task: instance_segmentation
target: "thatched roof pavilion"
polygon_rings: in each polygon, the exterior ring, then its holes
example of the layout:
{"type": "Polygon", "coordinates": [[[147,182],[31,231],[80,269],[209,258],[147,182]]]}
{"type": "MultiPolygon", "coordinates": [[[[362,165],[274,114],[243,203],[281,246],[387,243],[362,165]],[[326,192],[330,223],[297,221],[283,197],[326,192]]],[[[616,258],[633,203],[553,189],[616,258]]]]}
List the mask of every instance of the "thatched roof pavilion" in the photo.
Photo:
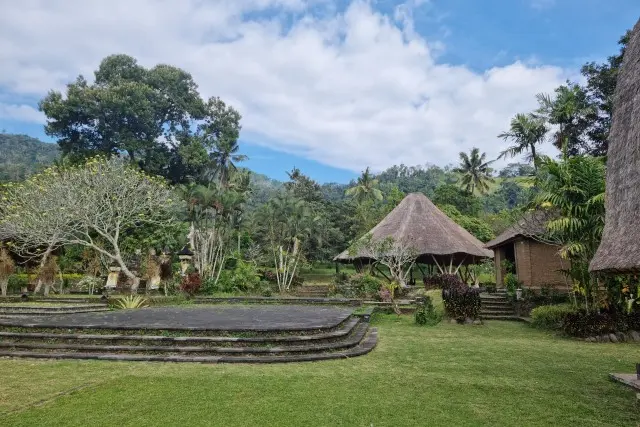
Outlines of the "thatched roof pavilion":
{"type": "MultiPolygon", "coordinates": [[[[492,252],[484,248],[482,243],[466,230],[457,224],[441,211],[422,193],[411,193],[378,224],[370,232],[373,242],[391,237],[396,242],[405,244],[413,248],[418,254],[417,262],[425,264],[448,264],[460,265],[473,264],[484,258],[493,258],[492,252]]],[[[372,260],[363,250],[355,254],[351,254],[346,250],[333,259],[338,262],[349,263],[356,261],[367,262],[372,260]]]]}
{"type": "Polygon", "coordinates": [[[617,79],[607,161],[606,196],[606,208],[605,225],[601,243],[590,266],[591,271],[610,272],[640,272],[640,89],[640,21],[637,22],[633,30],[625,52],[622,66],[617,79]]]}

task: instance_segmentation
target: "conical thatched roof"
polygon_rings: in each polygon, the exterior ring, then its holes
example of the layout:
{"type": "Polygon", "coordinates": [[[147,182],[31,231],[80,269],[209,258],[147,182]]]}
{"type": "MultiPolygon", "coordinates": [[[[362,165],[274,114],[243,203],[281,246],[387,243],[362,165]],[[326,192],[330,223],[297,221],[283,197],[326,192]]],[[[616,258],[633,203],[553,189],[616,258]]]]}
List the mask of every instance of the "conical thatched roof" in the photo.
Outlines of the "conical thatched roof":
{"type": "Polygon", "coordinates": [[[590,266],[591,271],[622,272],[640,272],[640,20],[633,30],[625,52],[622,66],[617,78],[614,102],[614,109],[610,134],[607,164],[606,195],[606,211],[605,224],[602,241],[590,266]]]}
{"type": "MultiPolygon", "coordinates": [[[[452,258],[454,263],[475,263],[481,258],[493,257],[492,252],[483,248],[483,243],[457,224],[441,211],[422,193],[411,193],[377,225],[370,232],[373,242],[391,237],[396,242],[401,242],[408,245],[419,253],[418,262],[433,263],[432,255],[438,259],[438,263],[443,262],[449,263],[452,258]]],[[[369,258],[365,252],[350,255],[347,249],[339,255],[333,259],[337,261],[349,262],[359,259],[365,259],[369,258]]]]}

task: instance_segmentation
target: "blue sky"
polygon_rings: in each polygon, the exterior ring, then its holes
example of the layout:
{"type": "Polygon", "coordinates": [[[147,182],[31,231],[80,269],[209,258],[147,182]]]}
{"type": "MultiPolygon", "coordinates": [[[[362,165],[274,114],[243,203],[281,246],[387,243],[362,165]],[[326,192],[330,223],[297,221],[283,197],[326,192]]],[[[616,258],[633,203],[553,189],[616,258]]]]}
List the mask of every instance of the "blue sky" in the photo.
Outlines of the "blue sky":
{"type": "Polygon", "coordinates": [[[232,8],[229,2],[200,3],[190,0],[177,12],[175,4],[152,0],[142,0],[124,7],[103,8],[72,0],[53,2],[26,0],[2,7],[9,12],[0,17],[0,46],[7,46],[0,58],[6,66],[0,74],[0,129],[50,140],[43,134],[42,117],[35,109],[37,102],[50,88],[60,88],[79,73],[89,76],[104,55],[122,52],[131,54],[147,67],[163,61],[191,71],[205,96],[219,95],[243,113],[242,151],[250,157],[247,167],[277,179],[286,179],[286,172],[295,166],[321,182],[347,182],[368,165],[379,171],[395,163],[443,165],[457,161],[457,152],[477,145],[491,156],[500,150],[502,142],[495,138],[513,115],[535,107],[534,93],[549,91],[567,78],[577,78],[580,66],[587,61],[601,61],[618,50],[617,39],[640,18],[640,3],[636,0],[446,0],[372,1],[282,0],[240,1],[232,8]],[[141,22],[131,17],[149,16],[141,22]]]}

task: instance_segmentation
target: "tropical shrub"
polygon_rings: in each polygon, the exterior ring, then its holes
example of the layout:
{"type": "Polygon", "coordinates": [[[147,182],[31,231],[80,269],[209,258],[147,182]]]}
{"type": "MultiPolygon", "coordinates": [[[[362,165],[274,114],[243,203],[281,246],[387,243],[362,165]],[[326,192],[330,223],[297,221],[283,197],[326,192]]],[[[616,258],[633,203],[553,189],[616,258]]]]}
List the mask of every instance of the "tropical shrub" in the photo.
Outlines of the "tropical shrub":
{"type": "Polygon", "coordinates": [[[537,328],[541,329],[556,330],[562,329],[565,318],[569,313],[573,313],[577,310],[572,305],[568,304],[561,304],[559,305],[547,305],[536,307],[531,311],[532,325],[537,328]]]}
{"type": "Polygon", "coordinates": [[[202,280],[200,274],[196,272],[192,272],[185,275],[182,279],[180,285],[180,290],[190,296],[192,296],[200,290],[202,284],[202,280]]]}
{"type": "Polygon", "coordinates": [[[29,281],[26,275],[13,274],[8,277],[8,292],[20,292],[22,288],[28,288],[29,281]]]}
{"type": "Polygon", "coordinates": [[[589,312],[584,309],[567,314],[564,319],[563,330],[567,335],[579,337],[588,337],[617,332],[623,332],[640,329],[640,312],[626,313],[615,311],[589,312]]]}
{"type": "Polygon", "coordinates": [[[115,307],[122,309],[135,309],[147,307],[149,305],[147,299],[139,295],[129,295],[124,297],[118,298],[115,303],[115,307]]]}
{"type": "Polygon", "coordinates": [[[432,300],[429,296],[424,296],[421,303],[419,303],[414,314],[415,323],[419,325],[428,325],[430,326],[435,325],[441,321],[441,317],[435,310],[432,300]]]}
{"type": "Polygon", "coordinates": [[[216,291],[225,292],[241,292],[252,291],[256,289],[260,283],[261,280],[257,270],[254,264],[237,258],[234,269],[228,270],[223,270],[217,282],[214,286],[209,286],[207,290],[208,291],[213,287],[216,291]]]}
{"type": "Polygon", "coordinates": [[[440,280],[442,291],[443,301],[447,315],[453,319],[461,320],[469,318],[474,319],[478,317],[481,305],[480,292],[478,288],[471,288],[460,279],[457,275],[449,274],[442,274],[440,280]]]}

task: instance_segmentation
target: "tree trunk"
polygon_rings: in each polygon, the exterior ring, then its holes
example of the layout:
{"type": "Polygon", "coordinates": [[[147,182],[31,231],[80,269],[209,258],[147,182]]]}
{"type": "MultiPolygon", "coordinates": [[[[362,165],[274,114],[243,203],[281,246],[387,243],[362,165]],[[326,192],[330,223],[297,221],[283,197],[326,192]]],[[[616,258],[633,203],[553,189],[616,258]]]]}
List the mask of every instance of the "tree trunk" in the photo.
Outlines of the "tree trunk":
{"type": "Polygon", "coordinates": [[[131,292],[133,293],[137,293],[137,290],[139,286],[140,280],[141,279],[137,277],[129,270],[119,254],[115,257],[115,260],[118,264],[120,267],[122,272],[130,279],[132,283],[131,288],[131,292]]]}
{"type": "Polygon", "coordinates": [[[531,145],[531,151],[534,169],[534,170],[537,176],[538,167],[537,169],[537,157],[536,150],[534,145],[531,145]]]}
{"type": "MultiPolygon", "coordinates": [[[[42,257],[39,267],[39,272],[43,269],[52,251],[52,246],[50,245],[45,252],[42,257]]],[[[39,273],[36,287],[33,294],[37,294],[40,290],[43,284],[42,280],[39,273]]],[[[48,284],[45,288],[45,295],[48,295],[48,284]]]]}
{"type": "Polygon", "coordinates": [[[0,281],[0,288],[1,294],[3,297],[7,295],[8,282],[9,281],[4,279],[0,281]]]}

